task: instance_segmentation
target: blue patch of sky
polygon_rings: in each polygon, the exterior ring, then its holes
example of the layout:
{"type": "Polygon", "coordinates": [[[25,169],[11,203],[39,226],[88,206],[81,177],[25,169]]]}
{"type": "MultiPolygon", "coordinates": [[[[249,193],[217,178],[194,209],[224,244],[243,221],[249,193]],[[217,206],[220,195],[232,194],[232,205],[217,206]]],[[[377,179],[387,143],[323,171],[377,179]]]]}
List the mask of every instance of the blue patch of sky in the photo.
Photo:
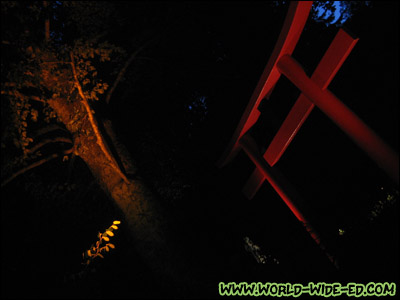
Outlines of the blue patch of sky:
{"type": "MultiPolygon", "coordinates": [[[[318,22],[324,22],[326,26],[334,25],[338,26],[342,25],[349,19],[353,16],[354,10],[354,1],[314,1],[313,6],[316,12],[314,19],[318,22]],[[334,13],[332,10],[324,8],[326,3],[330,3],[334,8],[334,13]],[[328,19],[333,13],[333,19],[329,20],[328,19]]],[[[281,1],[271,1],[272,5],[276,7],[286,4],[291,1],[285,1],[279,0],[281,1]]],[[[357,5],[364,5],[368,7],[372,7],[372,1],[359,1],[357,5]]]]}
{"type": "Polygon", "coordinates": [[[207,104],[206,101],[207,97],[205,96],[198,96],[189,106],[188,104],[188,109],[190,110],[197,109],[195,108],[202,110],[204,114],[207,114],[208,112],[207,104]]]}
{"type": "MultiPolygon", "coordinates": [[[[333,7],[335,8],[334,12],[325,9],[320,6],[317,6],[316,11],[317,9],[317,14],[316,19],[323,17],[323,21],[329,18],[333,13],[334,17],[331,22],[330,22],[325,25],[331,25],[336,23],[344,12],[346,8],[346,4],[345,4],[341,1],[333,1],[333,7]]],[[[345,15],[340,22],[340,24],[342,24],[348,19],[349,15],[345,15]]]]}
{"type": "MultiPolygon", "coordinates": [[[[318,21],[325,21],[325,26],[334,25],[339,26],[344,24],[346,21],[352,17],[354,12],[350,1],[335,1],[331,2],[333,7],[333,11],[325,8],[321,4],[321,2],[317,1],[319,2],[314,2],[314,6],[317,12],[315,19],[318,21]],[[328,18],[332,16],[333,14],[333,18],[328,23],[328,18]]],[[[366,5],[364,6],[371,7],[371,1],[360,1],[361,5],[366,5]]]]}

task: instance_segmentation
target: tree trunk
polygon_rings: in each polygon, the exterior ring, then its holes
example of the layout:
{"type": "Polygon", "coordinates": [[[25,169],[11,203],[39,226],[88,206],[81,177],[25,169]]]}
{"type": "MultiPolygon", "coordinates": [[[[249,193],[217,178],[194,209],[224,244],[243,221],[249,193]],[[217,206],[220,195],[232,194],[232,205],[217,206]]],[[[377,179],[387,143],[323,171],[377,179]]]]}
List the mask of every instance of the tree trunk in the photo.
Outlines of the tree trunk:
{"type": "MultiPolygon", "coordinates": [[[[113,199],[125,216],[125,221],[135,242],[135,247],[149,267],[156,274],[156,278],[163,281],[174,282],[179,285],[190,278],[185,270],[188,265],[184,263],[182,250],[171,242],[171,237],[168,224],[159,204],[151,192],[140,179],[130,179],[126,183],[113,167],[98,144],[91,124],[80,101],[66,101],[62,99],[53,99],[48,102],[59,118],[73,136],[74,142],[74,154],[82,158],[101,187],[109,197],[113,199]],[[83,114],[76,122],[76,114],[83,114]]],[[[127,151],[123,151],[121,145],[116,145],[125,169],[130,173],[135,173],[135,167],[127,151]]],[[[109,121],[105,126],[108,130],[112,141],[116,141],[109,121]]]]}

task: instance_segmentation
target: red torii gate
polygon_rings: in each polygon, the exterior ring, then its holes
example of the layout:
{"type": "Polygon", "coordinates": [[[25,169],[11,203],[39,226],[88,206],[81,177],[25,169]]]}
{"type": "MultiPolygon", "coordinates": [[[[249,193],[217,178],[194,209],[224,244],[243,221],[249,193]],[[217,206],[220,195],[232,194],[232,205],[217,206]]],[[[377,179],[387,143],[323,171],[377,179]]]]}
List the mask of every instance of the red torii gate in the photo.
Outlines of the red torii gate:
{"type": "Polygon", "coordinates": [[[398,155],[327,88],[358,40],[352,37],[342,29],[340,29],[311,77],[307,76],[302,68],[291,56],[299,39],[307,20],[313,1],[296,1],[291,3],[281,32],[276,45],[271,56],[229,144],[224,154],[217,164],[220,168],[234,158],[242,148],[257,167],[245,185],[243,192],[251,200],[266,179],[269,182],[297,218],[305,227],[311,236],[327,255],[330,260],[335,263],[333,257],[327,253],[318,235],[293,201],[295,193],[290,186],[273,166],[275,165],[291,142],[314,107],[316,105],[377,163],[398,186],[399,178],[399,162],[398,155]],[[264,154],[259,153],[258,147],[253,139],[248,133],[249,129],[256,123],[260,115],[258,108],[262,100],[269,97],[282,73],[302,92],[264,154]]]}

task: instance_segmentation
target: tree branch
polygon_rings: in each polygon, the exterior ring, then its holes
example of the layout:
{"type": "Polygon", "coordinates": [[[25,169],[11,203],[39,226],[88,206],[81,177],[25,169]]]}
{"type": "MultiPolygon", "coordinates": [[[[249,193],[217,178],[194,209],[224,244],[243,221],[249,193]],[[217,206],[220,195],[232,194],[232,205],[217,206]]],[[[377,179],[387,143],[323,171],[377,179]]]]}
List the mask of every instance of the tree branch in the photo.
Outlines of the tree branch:
{"type": "Polygon", "coordinates": [[[59,125],[57,124],[51,124],[49,125],[44,127],[37,130],[33,133],[31,137],[34,139],[40,136],[52,131],[61,130],[61,131],[69,133],[69,131],[68,131],[59,125]]]}
{"type": "Polygon", "coordinates": [[[1,187],[3,187],[14,179],[18,176],[28,171],[45,163],[49,161],[62,155],[67,155],[73,152],[73,148],[65,150],[60,154],[61,153],[53,153],[53,154],[30,165],[25,167],[18,171],[14,173],[9,177],[5,180],[1,182],[1,187]]]}
{"type": "Polygon", "coordinates": [[[126,71],[129,66],[140,52],[145,48],[152,42],[156,39],[153,39],[147,42],[136,50],[129,58],[124,65],[120,71],[117,77],[107,95],[105,100],[107,105],[108,104],[109,104],[111,96],[124,75],[126,71]]]}
{"type": "Polygon", "coordinates": [[[39,97],[35,96],[31,96],[30,99],[38,102],[45,103],[47,102],[39,97]]]}
{"type": "Polygon", "coordinates": [[[71,62],[72,69],[76,88],[77,88],[78,92],[82,99],[82,103],[86,110],[90,122],[96,137],[97,143],[106,157],[110,162],[112,167],[120,176],[125,182],[129,184],[129,180],[126,177],[121,170],[110,152],[107,148],[103,137],[100,132],[99,128],[96,121],[94,117],[88,101],[84,94],[81,86],[78,79],[74,61],[74,56],[72,52],[70,52],[71,62]]]}
{"type": "Polygon", "coordinates": [[[33,153],[37,151],[40,148],[47,144],[52,143],[62,142],[63,143],[68,143],[73,144],[73,142],[70,138],[64,137],[56,137],[52,139],[45,139],[31,148],[29,149],[27,149],[27,153],[33,153]]]}

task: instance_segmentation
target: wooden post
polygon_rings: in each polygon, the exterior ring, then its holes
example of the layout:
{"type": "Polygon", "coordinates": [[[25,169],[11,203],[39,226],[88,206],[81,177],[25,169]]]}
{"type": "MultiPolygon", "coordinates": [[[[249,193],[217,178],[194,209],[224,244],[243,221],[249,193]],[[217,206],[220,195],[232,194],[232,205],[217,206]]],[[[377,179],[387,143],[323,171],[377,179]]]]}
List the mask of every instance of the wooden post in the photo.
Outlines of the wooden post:
{"type": "Polygon", "coordinates": [[[261,154],[260,154],[254,141],[249,134],[245,134],[240,140],[239,143],[242,148],[253,162],[257,168],[262,174],[269,182],[274,189],[279,195],[291,211],[302,224],[305,228],[312,238],[319,246],[327,256],[330,261],[338,268],[338,265],[336,261],[333,256],[326,251],[326,248],[322,242],[319,235],[316,231],[307,220],[294,201],[294,197],[295,193],[292,192],[292,188],[288,186],[286,182],[279,177],[263,158],[261,154]]]}

